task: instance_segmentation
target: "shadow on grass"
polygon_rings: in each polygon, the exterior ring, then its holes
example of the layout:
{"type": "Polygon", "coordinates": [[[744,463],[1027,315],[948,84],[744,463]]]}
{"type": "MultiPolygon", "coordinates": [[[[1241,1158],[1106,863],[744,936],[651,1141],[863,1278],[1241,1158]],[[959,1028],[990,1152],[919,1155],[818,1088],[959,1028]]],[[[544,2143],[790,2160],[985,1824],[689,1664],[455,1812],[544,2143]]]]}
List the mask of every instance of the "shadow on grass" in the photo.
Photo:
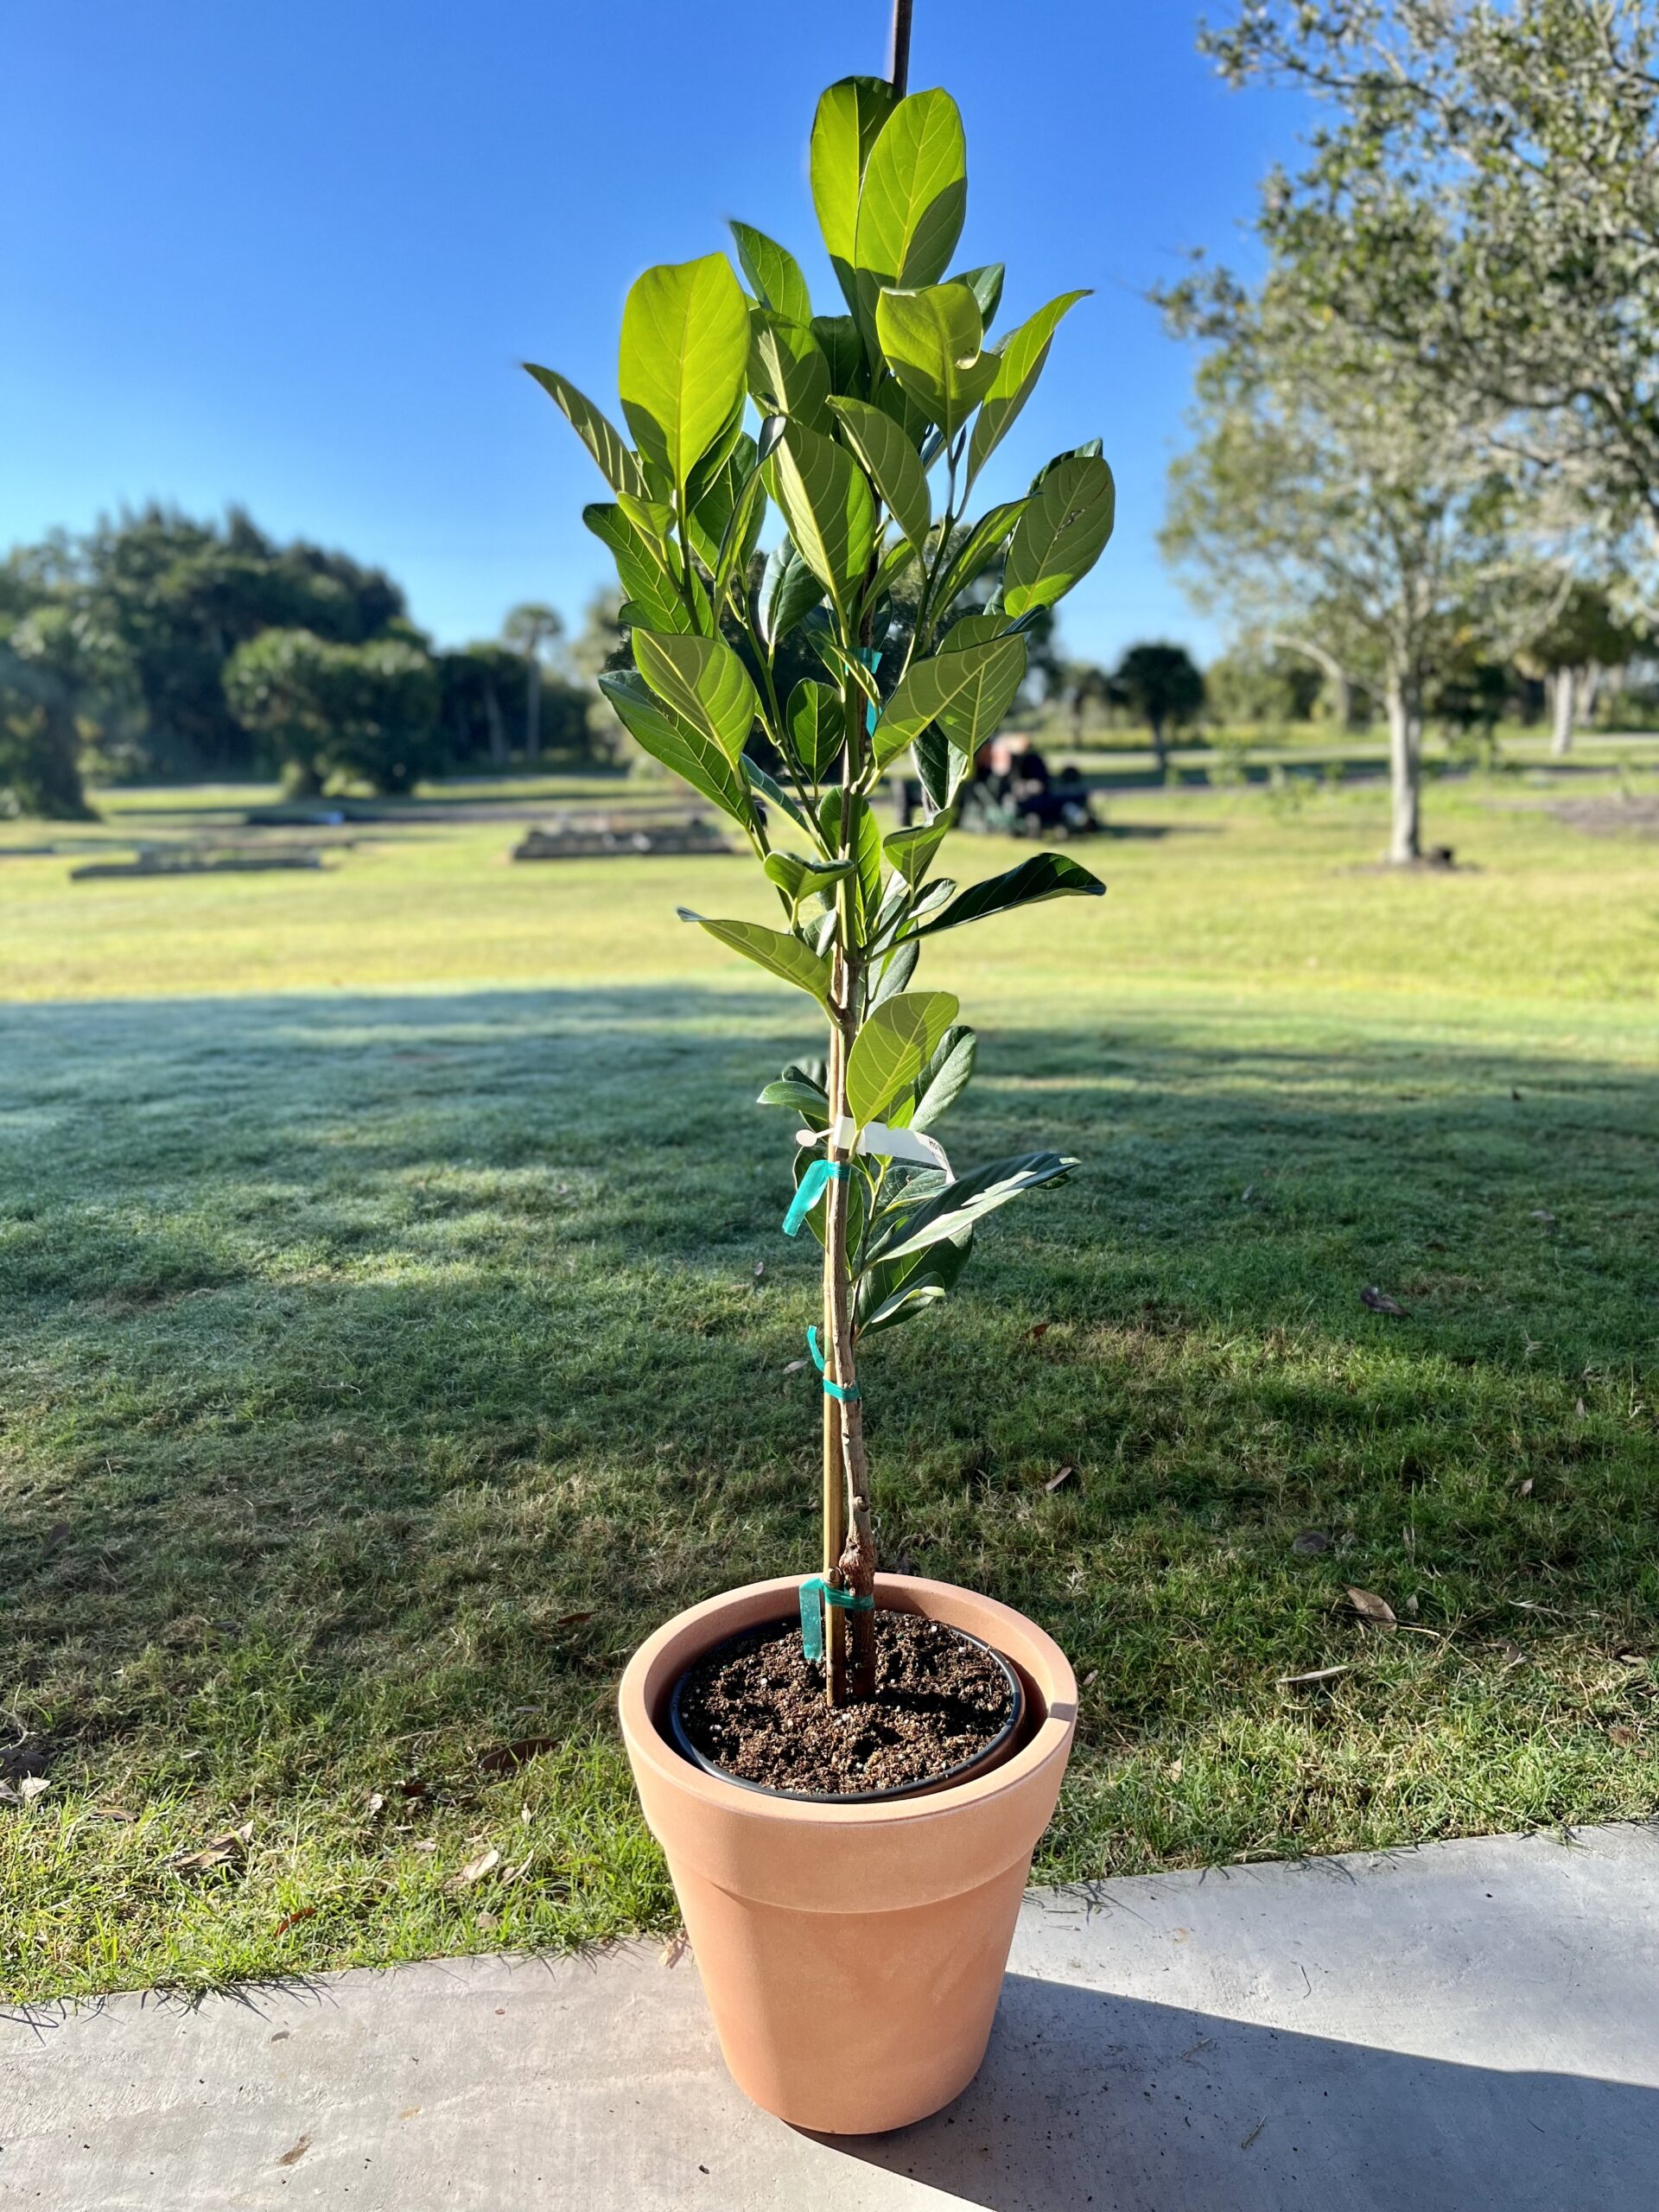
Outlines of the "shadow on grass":
{"type": "MultiPolygon", "coordinates": [[[[0,1319],[10,1346],[0,1608],[29,1725],[86,1760],[139,1743],[178,1780],[184,1739],[207,1744],[214,1770],[280,1793],[327,1771],[347,1742],[442,1738],[603,1728],[621,1654],[674,1605],[811,1555],[815,1405],[809,1376],[787,1374],[813,1306],[813,1256],[779,1237],[791,1125],[749,1106],[758,1084],[812,1041],[772,995],[639,988],[46,1006],[4,1013],[0,1319]]],[[[976,1087],[942,1134],[961,1162],[1043,1143],[1080,1155],[1079,1176],[991,1224],[963,1295],[868,1354],[883,1546],[893,1563],[976,1583],[1037,1612],[1102,1679],[1084,1751],[1187,1725],[1332,1652],[1332,1609],[1346,1581],[1386,1588],[1426,1630],[1609,1652],[1652,1618],[1659,1530],[1650,1477],[1655,1079],[1631,1067],[1536,1058],[1265,1012],[993,1033],[976,1087]],[[1370,1284],[1409,1309],[1403,1321],[1364,1308],[1370,1284]],[[1328,1556],[1292,1554],[1305,1527],[1328,1556]]]]}

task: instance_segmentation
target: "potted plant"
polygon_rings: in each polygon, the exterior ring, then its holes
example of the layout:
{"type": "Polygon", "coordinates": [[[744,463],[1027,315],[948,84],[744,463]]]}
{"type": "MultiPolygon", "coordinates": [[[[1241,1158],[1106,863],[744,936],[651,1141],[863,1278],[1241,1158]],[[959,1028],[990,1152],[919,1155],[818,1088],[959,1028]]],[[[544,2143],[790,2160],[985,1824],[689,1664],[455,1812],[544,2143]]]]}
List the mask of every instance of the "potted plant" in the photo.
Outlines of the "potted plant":
{"type": "Polygon", "coordinates": [[[1024,493],[968,518],[976,484],[1033,391],[1071,292],[992,340],[1003,270],[946,276],[964,218],[963,124],[945,92],[905,92],[901,39],[893,79],[846,78],[819,101],[810,143],[810,188],[845,311],[816,315],[800,267],[785,247],[741,223],[732,226],[747,289],[723,254],[645,271],[626,298],[620,349],[622,431],[558,373],[532,367],[597,461],[613,495],[583,517],[616,556],[634,665],[601,682],[633,738],[737,827],[782,910],[775,921],[683,917],[815,1001],[828,1056],[790,1065],[760,1097],[799,1116],[788,1230],[810,1224],[823,1246],[823,1314],[807,1335],[823,1382],[822,1567],[721,1595],[667,1623],[632,1657],[620,1690],[622,1726],[648,1821],[663,1844],[731,2072],[754,2100],[795,2124],[832,2133],[875,2132],[921,2118],[965,2088],[982,2056],[1033,1848],[1052,1813],[1075,1723],[1075,1680],[1043,1630],[992,1599],[917,1577],[878,1575],[858,1362],[863,1343],[918,1316],[955,1285],[986,1214],[1076,1165],[1041,1151],[956,1173],[931,1129],[972,1074],[976,1042],[950,994],[913,988],[925,939],[1033,901],[1104,887],[1070,857],[1046,852],[965,891],[935,871],[961,790],[1025,677],[1027,631],[1097,560],[1113,525],[1114,481],[1096,442],[1050,460],[1024,493]],[[874,801],[895,773],[919,785],[921,820],[882,835],[874,801]],[[763,562],[757,550],[772,507],[782,531],[763,562]]]}

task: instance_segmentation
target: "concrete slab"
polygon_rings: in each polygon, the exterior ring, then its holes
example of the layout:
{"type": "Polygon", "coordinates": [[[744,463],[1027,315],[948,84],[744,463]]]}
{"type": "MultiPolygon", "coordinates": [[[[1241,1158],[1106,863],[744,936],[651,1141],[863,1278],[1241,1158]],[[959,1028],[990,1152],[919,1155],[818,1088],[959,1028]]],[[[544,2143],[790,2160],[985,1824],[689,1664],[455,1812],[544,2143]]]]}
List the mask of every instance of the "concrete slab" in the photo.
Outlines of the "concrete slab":
{"type": "Polygon", "coordinates": [[[1447,1844],[1403,1853],[1126,1880],[1027,1899],[990,2056],[974,2089],[935,2120],[883,2139],[833,2142],[798,2135],[747,2107],[721,2071],[690,1961],[636,1947],[586,1961],[466,1961],[340,1976],[185,2007],[130,1996],[78,2010],[48,2007],[0,2023],[0,2205],[65,2212],[215,2212],[313,2204],[363,2212],[648,2212],[692,2206],[713,2212],[909,2212],[948,2205],[1052,2212],[1651,2212],[1659,2201],[1659,1827],[1582,1831],[1570,1847],[1546,1838],[1447,1844]]]}

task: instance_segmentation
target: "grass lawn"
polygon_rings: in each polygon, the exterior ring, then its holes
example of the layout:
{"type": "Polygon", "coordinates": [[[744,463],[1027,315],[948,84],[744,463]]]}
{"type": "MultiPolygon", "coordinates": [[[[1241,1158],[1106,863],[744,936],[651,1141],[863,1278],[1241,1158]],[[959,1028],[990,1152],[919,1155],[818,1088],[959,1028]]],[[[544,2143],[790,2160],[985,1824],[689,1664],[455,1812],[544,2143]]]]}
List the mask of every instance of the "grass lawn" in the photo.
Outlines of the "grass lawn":
{"type": "MultiPolygon", "coordinates": [[[[724,1585],[814,1564],[816,1391],[791,1363],[816,1300],[812,1255],[782,1240],[789,1124],[748,1102],[813,1033],[799,1003],[672,919],[676,900],[715,913],[764,911],[744,862],[674,859],[508,867],[509,830],[489,825],[387,830],[316,874],[70,884],[62,856],[0,863],[0,1772],[50,1781],[29,1805],[0,1805],[0,1984],[10,1999],[162,1982],[190,1987],[471,1948],[575,1942],[668,1923],[672,1898],[634,1808],[610,1713],[624,1655],[664,1614],[724,1585]],[[174,1863],[228,1833],[217,1866],[174,1863]]],[[[1113,806],[1124,835],[1097,844],[1108,901],[1051,906],[941,941],[924,978],[959,990],[984,1036],[980,1079],[941,1132],[959,1164],[1037,1142],[1081,1155],[1077,1179],[1000,1215],[956,1300],[870,1349],[866,1376],[886,1558],[995,1592],[1050,1626],[1086,1679],[1077,1758],[1038,1872],[1052,1879],[1655,1813],[1659,1808],[1659,848],[1569,830],[1479,782],[1431,794],[1429,830],[1476,866],[1402,880],[1368,870],[1383,831],[1376,791],[1145,793],[1113,806]],[[1387,1599],[1396,1632],[1355,1618],[1347,1585],[1387,1599]],[[1371,1284],[1410,1309],[1396,1320],[1361,1304],[1371,1284]],[[1280,1678],[1345,1667],[1313,1691],[1280,1678]]],[[[963,856],[987,872],[1016,855],[987,842],[963,856]]]]}

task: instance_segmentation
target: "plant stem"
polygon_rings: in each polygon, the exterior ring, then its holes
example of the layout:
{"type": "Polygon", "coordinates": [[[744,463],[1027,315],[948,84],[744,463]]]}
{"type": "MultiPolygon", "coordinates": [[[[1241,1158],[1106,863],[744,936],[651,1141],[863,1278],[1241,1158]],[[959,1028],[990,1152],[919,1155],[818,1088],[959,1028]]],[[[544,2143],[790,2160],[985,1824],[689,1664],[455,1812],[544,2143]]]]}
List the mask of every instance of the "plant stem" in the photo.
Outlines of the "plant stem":
{"type": "Polygon", "coordinates": [[[912,9],[912,0],[894,0],[892,21],[889,77],[896,94],[904,98],[907,89],[912,9]]]}

